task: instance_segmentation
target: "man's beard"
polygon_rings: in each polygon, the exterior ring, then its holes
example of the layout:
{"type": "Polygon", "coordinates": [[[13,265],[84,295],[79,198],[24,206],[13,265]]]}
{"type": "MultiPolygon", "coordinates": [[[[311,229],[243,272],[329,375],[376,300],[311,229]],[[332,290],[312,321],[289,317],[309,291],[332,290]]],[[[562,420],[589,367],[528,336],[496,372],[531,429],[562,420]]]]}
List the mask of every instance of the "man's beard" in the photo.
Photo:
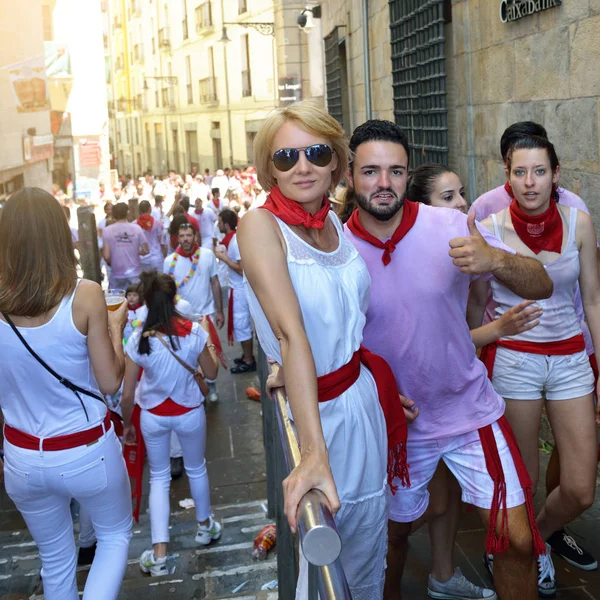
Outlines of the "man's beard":
{"type": "Polygon", "coordinates": [[[364,195],[359,193],[354,189],[352,191],[358,206],[376,219],[383,222],[389,220],[395,216],[401,209],[403,207],[405,196],[404,194],[400,197],[392,190],[388,188],[386,189],[379,189],[368,198],[364,195]],[[372,197],[383,192],[391,194],[395,199],[392,204],[381,206],[376,205],[372,200],[372,197]]]}
{"type": "Polygon", "coordinates": [[[190,251],[193,247],[194,243],[193,241],[189,242],[184,242],[180,243],[182,249],[186,252],[190,251]]]}

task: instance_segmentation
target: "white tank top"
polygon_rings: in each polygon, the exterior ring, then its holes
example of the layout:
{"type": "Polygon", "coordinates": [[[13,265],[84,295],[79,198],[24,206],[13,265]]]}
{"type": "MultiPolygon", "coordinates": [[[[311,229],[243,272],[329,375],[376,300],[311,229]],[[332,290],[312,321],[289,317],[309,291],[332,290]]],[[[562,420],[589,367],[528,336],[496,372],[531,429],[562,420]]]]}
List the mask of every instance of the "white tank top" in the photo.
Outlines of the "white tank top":
{"type": "MultiPolygon", "coordinates": [[[[106,406],[99,400],[79,393],[86,411],[75,394],[61,384],[35,360],[6,322],[0,321],[0,405],[6,423],[26,433],[42,438],[53,437],[88,429],[102,422],[106,414],[106,406]]],[[[34,351],[57,373],[82,388],[101,396],[91,365],[86,337],[77,330],[72,317],[72,306],[77,287],[70,297],[65,297],[50,321],[38,327],[18,327],[19,331],[34,351]]]]}
{"type": "MultiPolygon", "coordinates": [[[[288,226],[275,216],[287,245],[287,264],[291,280],[302,312],[305,330],[313,355],[317,377],[336,370],[348,362],[361,343],[368,305],[371,280],[365,263],[353,245],[343,233],[342,226],[337,216],[330,211],[329,218],[336,228],[340,244],[334,252],[326,253],[314,248],[303,240],[288,226]]],[[[385,422],[372,375],[362,366],[360,376],[356,383],[340,396],[328,402],[318,403],[324,436],[329,452],[329,459],[340,500],[346,504],[383,494],[385,489],[387,456],[387,438],[385,422]]],[[[281,364],[280,346],[248,281],[243,280],[258,337],[266,355],[281,364]]]]}
{"type": "MultiPolygon", "coordinates": [[[[583,332],[575,309],[574,298],[580,273],[579,250],[576,241],[577,208],[570,207],[569,214],[568,239],[565,248],[557,259],[544,265],[547,273],[554,283],[554,291],[549,299],[535,301],[543,310],[539,325],[533,329],[506,339],[542,343],[568,339],[583,332]]],[[[515,294],[496,280],[492,280],[491,284],[493,293],[493,298],[498,305],[495,310],[496,318],[500,317],[510,308],[522,302],[523,298],[515,294]]],[[[499,228],[496,214],[491,215],[496,236],[503,240],[505,231],[506,208],[502,214],[502,223],[499,228]]],[[[559,211],[563,219],[562,211],[559,211]]]]}

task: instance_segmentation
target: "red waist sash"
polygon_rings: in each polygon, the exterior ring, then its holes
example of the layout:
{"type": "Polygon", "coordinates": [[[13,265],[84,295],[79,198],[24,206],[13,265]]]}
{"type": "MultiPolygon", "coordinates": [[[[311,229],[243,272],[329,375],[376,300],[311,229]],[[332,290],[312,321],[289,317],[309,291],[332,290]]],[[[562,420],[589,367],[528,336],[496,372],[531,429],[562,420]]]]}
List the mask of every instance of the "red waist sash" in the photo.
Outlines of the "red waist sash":
{"type": "Polygon", "coordinates": [[[228,321],[227,328],[228,342],[230,346],[234,345],[234,296],[233,289],[234,288],[230,287],[229,295],[228,310],[228,321]]]}
{"type": "Polygon", "coordinates": [[[496,356],[497,348],[502,347],[513,351],[545,355],[571,355],[585,350],[585,342],[583,334],[579,334],[570,338],[553,342],[547,342],[543,343],[512,340],[504,340],[500,339],[485,346],[481,349],[480,359],[486,367],[488,372],[488,378],[492,379],[494,365],[496,356]]]}
{"type": "Polygon", "coordinates": [[[148,412],[154,415],[159,416],[179,416],[187,413],[199,407],[186,407],[179,404],[173,400],[169,397],[160,404],[153,408],[148,410],[148,412]]]}
{"type": "Polygon", "coordinates": [[[107,412],[103,424],[83,431],[49,438],[39,438],[17,429],[5,423],[4,432],[5,439],[10,443],[18,447],[31,450],[58,451],[72,448],[93,443],[103,436],[105,432],[110,429],[111,419],[110,412],[107,412]]]}
{"type": "Polygon", "coordinates": [[[407,460],[407,421],[399,397],[398,387],[392,370],[384,359],[361,346],[359,350],[355,352],[350,361],[335,371],[317,378],[319,402],[325,402],[338,397],[352,386],[358,379],[360,375],[360,364],[364,364],[374,377],[377,388],[380,403],[385,417],[388,441],[388,462],[387,467],[388,483],[393,494],[399,487],[392,483],[397,476],[404,487],[410,487],[410,481],[407,460]]]}

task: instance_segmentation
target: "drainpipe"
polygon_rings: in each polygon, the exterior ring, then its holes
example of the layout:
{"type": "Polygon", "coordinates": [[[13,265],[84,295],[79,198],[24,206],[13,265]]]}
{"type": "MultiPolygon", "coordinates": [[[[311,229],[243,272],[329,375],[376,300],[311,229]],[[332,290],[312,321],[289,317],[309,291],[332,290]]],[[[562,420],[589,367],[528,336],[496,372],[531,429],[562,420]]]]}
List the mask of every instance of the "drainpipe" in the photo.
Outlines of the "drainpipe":
{"type": "Polygon", "coordinates": [[[364,75],[365,81],[365,106],[366,120],[372,119],[370,79],[370,66],[369,43],[368,11],[368,0],[362,0],[363,40],[364,75]]]}

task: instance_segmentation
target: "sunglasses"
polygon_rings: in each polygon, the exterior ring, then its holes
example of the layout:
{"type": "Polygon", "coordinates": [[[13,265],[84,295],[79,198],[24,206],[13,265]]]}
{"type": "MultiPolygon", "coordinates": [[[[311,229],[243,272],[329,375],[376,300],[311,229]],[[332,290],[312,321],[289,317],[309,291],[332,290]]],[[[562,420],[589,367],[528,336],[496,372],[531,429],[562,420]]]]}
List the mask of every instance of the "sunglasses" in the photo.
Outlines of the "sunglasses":
{"type": "Polygon", "coordinates": [[[284,172],[290,170],[298,161],[300,157],[300,151],[303,151],[308,161],[313,164],[320,167],[324,167],[330,164],[332,160],[334,150],[329,146],[325,144],[317,144],[304,148],[286,148],[278,150],[273,154],[272,159],[275,167],[280,171],[284,172]]]}

